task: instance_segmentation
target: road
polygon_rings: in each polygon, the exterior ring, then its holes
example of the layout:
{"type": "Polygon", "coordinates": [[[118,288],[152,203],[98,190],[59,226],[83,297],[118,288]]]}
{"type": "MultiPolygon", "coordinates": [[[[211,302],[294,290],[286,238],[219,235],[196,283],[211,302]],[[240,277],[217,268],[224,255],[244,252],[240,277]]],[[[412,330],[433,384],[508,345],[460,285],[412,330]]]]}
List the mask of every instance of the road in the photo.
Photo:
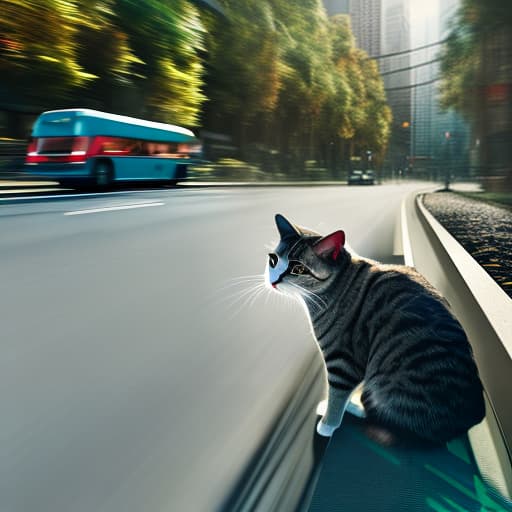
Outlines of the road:
{"type": "Polygon", "coordinates": [[[261,280],[267,253],[278,237],[272,220],[276,211],[323,234],[342,227],[349,243],[360,254],[387,261],[391,259],[394,226],[401,199],[418,184],[361,187],[189,188],[169,190],[141,190],[111,194],[0,203],[0,315],[1,319],[0,398],[2,417],[0,424],[0,509],[7,512],[202,511],[221,509],[244,469],[290,401],[317,354],[302,307],[275,296],[247,294],[247,289],[261,280]]]}

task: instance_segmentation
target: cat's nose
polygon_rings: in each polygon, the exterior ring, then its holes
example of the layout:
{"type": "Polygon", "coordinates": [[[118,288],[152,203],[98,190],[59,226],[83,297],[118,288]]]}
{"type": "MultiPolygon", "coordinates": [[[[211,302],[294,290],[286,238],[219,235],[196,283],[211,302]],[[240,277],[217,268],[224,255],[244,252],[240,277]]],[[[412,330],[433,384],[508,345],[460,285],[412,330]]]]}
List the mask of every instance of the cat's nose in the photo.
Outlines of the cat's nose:
{"type": "Polygon", "coordinates": [[[276,254],[272,253],[271,253],[267,256],[269,256],[269,265],[271,268],[275,268],[278,262],[278,258],[276,254]]]}

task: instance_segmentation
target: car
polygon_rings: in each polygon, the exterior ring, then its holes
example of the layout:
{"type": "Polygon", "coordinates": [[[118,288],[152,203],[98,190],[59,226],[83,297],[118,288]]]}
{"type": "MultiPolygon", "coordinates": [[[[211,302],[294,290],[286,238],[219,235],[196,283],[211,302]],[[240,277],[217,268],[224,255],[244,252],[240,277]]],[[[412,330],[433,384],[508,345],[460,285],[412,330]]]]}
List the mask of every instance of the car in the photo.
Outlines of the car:
{"type": "Polygon", "coordinates": [[[349,174],[348,181],[348,185],[373,185],[375,180],[374,171],[370,170],[362,171],[364,170],[354,170],[349,174]]]}

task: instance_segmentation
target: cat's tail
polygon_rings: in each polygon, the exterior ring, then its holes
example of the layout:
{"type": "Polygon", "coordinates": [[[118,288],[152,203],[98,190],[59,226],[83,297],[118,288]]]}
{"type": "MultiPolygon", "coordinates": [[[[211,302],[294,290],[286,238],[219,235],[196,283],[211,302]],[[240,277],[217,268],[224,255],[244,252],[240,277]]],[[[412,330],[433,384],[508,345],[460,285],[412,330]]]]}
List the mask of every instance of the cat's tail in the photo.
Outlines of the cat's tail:
{"type": "MultiPolygon", "coordinates": [[[[387,447],[395,445],[398,441],[398,436],[386,428],[375,423],[367,423],[364,428],[365,434],[372,440],[382,446],[387,447]]],[[[367,418],[367,415],[361,399],[364,388],[364,381],[362,381],[354,390],[351,395],[351,398],[345,411],[359,418],[367,418]]]]}

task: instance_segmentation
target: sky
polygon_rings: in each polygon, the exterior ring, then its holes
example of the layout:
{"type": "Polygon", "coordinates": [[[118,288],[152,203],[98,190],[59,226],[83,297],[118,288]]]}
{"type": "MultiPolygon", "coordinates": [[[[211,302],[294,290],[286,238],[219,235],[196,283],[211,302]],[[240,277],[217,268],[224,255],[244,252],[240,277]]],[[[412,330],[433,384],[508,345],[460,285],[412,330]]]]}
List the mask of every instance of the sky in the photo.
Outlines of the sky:
{"type": "Polygon", "coordinates": [[[412,47],[427,43],[434,42],[432,39],[438,37],[437,31],[439,23],[439,0],[409,0],[410,4],[411,41],[412,47]]]}
{"type": "Polygon", "coordinates": [[[439,8],[439,0],[409,0],[410,4],[411,19],[412,23],[414,23],[423,18],[427,18],[433,16],[437,17],[439,8]]]}

